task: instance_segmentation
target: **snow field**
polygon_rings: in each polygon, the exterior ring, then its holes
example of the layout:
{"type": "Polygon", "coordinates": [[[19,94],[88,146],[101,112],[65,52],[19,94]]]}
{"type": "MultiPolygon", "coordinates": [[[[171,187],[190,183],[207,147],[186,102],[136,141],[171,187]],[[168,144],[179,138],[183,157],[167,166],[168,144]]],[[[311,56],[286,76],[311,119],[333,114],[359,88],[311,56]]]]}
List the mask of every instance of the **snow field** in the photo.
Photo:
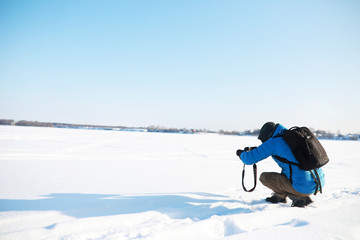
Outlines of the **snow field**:
{"type": "MultiPolygon", "coordinates": [[[[291,203],[275,205],[266,203],[263,199],[272,193],[260,184],[253,193],[245,193],[241,187],[242,162],[235,155],[236,149],[261,144],[255,137],[222,136],[213,134],[193,135],[134,132],[99,131],[67,129],[0,126],[0,239],[196,239],[265,239],[276,239],[280,238],[302,239],[360,239],[360,173],[360,142],[322,141],[331,161],[324,167],[326,182],[323,193],[313,197],[314,203],[306,208],[290,208],[291,203]]],[[[270,158],[258,164],[258,176],[263,171],[280,171],[270,158]]],[[[249,165],[246,169],[246,186],[251,187],[253,183],[252,169],[249,165]]]]}

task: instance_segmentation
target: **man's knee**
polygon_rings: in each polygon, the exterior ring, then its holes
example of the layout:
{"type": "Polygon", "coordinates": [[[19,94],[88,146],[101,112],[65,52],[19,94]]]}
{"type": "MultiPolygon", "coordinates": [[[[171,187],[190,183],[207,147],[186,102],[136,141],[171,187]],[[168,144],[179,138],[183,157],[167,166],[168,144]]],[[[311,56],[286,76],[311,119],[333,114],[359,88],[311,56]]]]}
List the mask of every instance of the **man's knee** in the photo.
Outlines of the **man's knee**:
{"type": "Polygon", "coordinates": [[[260,176],[259,180],[263,185],[268,186],[278,185],[279,183],[280,178],[282,178],[282,175],[278,173],[274,172],[263,172],[260,176]]]}
{"type": "Polygon", "coordinates": [[[259,179],[262,184],[263,184],[267,182],[268,182],[269,177],[271,173],[267,172],[263,172],[263,174],[262,172],[259,179]]]}

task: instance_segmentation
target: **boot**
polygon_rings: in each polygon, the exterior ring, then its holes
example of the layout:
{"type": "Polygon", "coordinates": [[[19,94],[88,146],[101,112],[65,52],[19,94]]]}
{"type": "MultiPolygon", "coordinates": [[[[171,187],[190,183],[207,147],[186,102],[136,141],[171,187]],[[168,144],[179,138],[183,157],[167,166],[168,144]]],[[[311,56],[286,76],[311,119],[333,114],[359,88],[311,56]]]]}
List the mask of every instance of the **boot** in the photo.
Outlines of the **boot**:
{"type": "Polygon", "coordinates": [[[277,203],[284,203],[288,202],[286,200],[286,198],[282,198],[276,194],[273,194],[272,196],[265,199],[265,201],[276,204],[277,203]]]}
{"type": "Polygon", "coordinates": [[[291,207],[302,207],[302,208],[307,206],[313,202],[311,198],[309,197],[300,197],[294,196],[290,196],[288,197],[292,200],[292,204],[291,207]]]}

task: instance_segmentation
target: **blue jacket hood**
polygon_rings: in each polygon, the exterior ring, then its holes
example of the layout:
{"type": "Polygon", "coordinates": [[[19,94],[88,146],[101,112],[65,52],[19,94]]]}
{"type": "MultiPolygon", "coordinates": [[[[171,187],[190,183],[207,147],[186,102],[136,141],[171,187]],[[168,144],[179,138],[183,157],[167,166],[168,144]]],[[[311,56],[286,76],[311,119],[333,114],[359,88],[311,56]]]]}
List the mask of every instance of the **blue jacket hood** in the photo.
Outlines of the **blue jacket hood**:
{"type": "Polygon", "coordinates": [[[281,124],[277,124],[276,127],[276,128],[273,135],[272,134],[272,138],[283,134],[284,131],[288,129],[286,128],[282,125],[281,124]]]}

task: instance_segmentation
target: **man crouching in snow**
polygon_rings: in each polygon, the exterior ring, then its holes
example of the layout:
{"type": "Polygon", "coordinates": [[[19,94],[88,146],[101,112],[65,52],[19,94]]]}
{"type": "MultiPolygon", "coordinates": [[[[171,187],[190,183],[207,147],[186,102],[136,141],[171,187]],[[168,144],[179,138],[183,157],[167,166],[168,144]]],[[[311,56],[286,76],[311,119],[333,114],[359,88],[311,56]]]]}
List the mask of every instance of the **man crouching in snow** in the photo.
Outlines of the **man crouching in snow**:
{"type": "MultiPolygon", "coordinates": [[[[276,203],[286,203],[286,198],[289,197],[292,201],[292,207],[304,207],[313,202],[309,196],[317,191],[317,185],[310,171],[306,171],[301,169],[295,165],[289,166],[289,164],[279,161],[276,157],[284,158],[292,162],[298,162],[292,152],[290,148],[282,137],[278,137],[287,129],[283,126],[272,122],[269,122],[264,124],[260,131],[258,138],[262,143],[259,147],[253,148],[249,151],[237,150],[236,155],[247,165],[254,164],[271,156],[278,165],[282,169],[281,173],[269,172],[263,172],[260,176],[260,180],[263,185],[271,189],[273,192],[272,196],[265,199],[267,202],[276,203]]],[[[317,169],[322,187],[324,184],[324,174],[321,168],[317,169]]]]}

